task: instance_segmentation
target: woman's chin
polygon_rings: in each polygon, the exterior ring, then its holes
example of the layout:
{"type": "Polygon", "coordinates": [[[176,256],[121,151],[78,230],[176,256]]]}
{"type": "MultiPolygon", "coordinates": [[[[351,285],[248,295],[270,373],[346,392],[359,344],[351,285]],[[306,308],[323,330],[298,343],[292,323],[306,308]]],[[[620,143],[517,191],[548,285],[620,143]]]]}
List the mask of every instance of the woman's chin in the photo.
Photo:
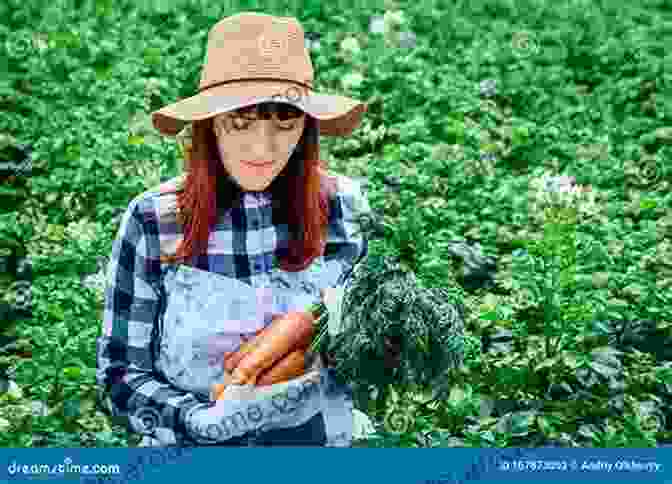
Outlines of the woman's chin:
{"type": "Polygon", "coordinates": [[[245,191],[263,191],[267,189],[271,184],[272,180],[261,182],[257,182],[259,181],[253,183],[249,182],[244,182],[241,180],[237,180],[238,185],[245,191]]]}

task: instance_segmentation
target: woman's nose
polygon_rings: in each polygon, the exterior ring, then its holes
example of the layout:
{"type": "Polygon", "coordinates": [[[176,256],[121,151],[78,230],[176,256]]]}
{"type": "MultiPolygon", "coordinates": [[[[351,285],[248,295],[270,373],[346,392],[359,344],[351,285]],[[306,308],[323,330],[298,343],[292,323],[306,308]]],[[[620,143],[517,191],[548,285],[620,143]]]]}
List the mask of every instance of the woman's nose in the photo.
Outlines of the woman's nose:
{"type": "Polygon", "coordinates": [[[257,122],[259,125],[259,141],[264,149],[269,151],[269,153],[273,153],[277,147],[277,129],[273,124],[273,120],[258,120],[257,122]]]}

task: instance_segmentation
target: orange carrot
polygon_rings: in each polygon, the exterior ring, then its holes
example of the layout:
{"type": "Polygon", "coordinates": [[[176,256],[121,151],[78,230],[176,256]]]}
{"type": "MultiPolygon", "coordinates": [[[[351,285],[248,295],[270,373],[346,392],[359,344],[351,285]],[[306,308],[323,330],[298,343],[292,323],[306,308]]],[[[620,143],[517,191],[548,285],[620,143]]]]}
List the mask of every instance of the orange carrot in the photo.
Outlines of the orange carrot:
{"type": "Polygon", "coordinates": [[[287,381],[293,378],[299,377],[305,373],[305,352],[307,348],[302,348],[291,352],[281,359],[274,365],[260,375],[257,381],[257,386],[273,385],[274,384],[287,381]]]}
{"type": "Polygon", "coordinates": [[[234,381],[244,384],[255,384],[260,374],[272,366],[291,351],[311,343],[314,330],[314,319],[312,314],[308,312],[291,312],[270,324],[268,330],[253,351],[246,354],[235,369],[232,376],[234,381]]]}
{"type": "Polygon", "coordinates": [[[244,341],[235,352],[225,353],[224,364],[224,368],[231,373],[237,366],[244,356],[255,348],[258,344],[261,338],[270,325],[257,331],[254,338],[250,338],[244,341]]]}

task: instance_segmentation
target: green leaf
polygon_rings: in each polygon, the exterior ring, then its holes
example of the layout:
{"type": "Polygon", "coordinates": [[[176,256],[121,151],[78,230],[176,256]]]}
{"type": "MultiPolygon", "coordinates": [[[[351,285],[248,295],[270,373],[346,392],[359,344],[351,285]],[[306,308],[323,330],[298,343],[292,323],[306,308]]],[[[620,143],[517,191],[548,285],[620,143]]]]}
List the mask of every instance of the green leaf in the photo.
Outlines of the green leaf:
{"type": "Polygon", "coordinates": [[[144,143],[144,137],[142,136],[129,136],[128,140],[128,144],[131,145],[143,145],[144,143]]]}
{"type": "Polygon", "coordinates": [[[73,380],[74,380],[78,379],[81,375],[81,368],[77,367],[65,367],[67,368],[63,368],[63,375],[67,378],[73,380]]]}
{"type": "Polygon", "coordinates": [[[458,406],[464,401],[466,394],[463,390],[455,386],[451,389],[448,400],[450,404],[454,406],[458,406]]]}
{"type": "Polygon", "coordinates": [[[531,424],[533,423],[534,413],[527,411],[523,411],[521,412],[517,412],[511,415],[510,422],[510,430],[513,436],[523,436],[529,433],[531,424]]]}
{"type": "Polygon", "coordinates": [[[657,204],[656,200],[650,199],[643,199],[641,200],[640,201],[640,209],[645,210],[652,209],[656,208],[657,204]]]}
{"type": "Polygon", "coordinates": [[[527,127],[514,127],[512,130],[512,137],[511,142],[514,147],[520,146],[526,144],[529,140],[529,131],[527,127]]]}
{"type": "Polygon", "coordinates": [[[542,361],[535,366],[534,369],[535,372],[552,366],[558,361],[559,355],[557,355],[551,358],[547,358],[542,361]]]}
{"type": "Polygon", "coordinates": [[[619,368],[614,368],[601,363],[595,362],[591,362],[590,366],[592,370],[606,378],[617,377],[623,371],[619,368]]]}
{"type": "Polygon", "coordinates": [[[494,321],[498,319],[497,312],[495,311],[492,311],[481,314],[479,317],[481,319],[490,321],[494,321]]]}
{"type": "Polygon", "coordinates": [[[48,315],[55,319],[62,321],[65,319],[65,314],[63,309],[58,305],[53,303],[49,303],[47,306],[47,311],[48,315]]]}

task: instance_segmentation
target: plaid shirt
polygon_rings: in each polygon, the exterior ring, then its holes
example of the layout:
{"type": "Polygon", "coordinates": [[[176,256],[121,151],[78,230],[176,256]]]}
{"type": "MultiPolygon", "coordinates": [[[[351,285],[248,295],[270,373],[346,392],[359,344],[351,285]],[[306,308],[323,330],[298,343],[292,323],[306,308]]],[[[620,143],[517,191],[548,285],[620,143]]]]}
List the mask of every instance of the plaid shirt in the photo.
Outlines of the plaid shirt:
{"type": "MultiPolygon", "coordinates": [[[[159,255],[174,252],[182,234],[174,216],[175,193],[165,194],[167,183],[143,193],[133,199],[122,217],[107,270],[102,336],[97,339],[97,382],[99,386],[99,401],[113,419],[133,432],[138,432],[137,417],[141,422],[146,416],[161,417],[156,432],[161,441],[183,446],[197,445],[186,433],[187,423],[185,417],[193,407],[207,402],[196,394],[183,391],[167,382],[155,368],[157,325],[166,308],[165,292],[161,282],[167,266],[159,261],[159,255]]],[[[271,271],[270,262],[278,241],[286,237],[279,227],[271,224],[270,192],[243,192],[237,202],[219,221],[217,228],[211,236],[208,254],[197,259],[195,267],[251,283],[257,274],[266,274],[271,271]],[[269,236],[269,228],[275,236],[269,236]]],[[[343,284],[354,266],[367,255],[367,239],[358,232],[356,215],[371,211],[361,183],[336,173],[337,189],[331,200],[327,243],[324,255],[325,266],[333,272],[335,266],[340,276],[337,284],[343,284]]]]}

